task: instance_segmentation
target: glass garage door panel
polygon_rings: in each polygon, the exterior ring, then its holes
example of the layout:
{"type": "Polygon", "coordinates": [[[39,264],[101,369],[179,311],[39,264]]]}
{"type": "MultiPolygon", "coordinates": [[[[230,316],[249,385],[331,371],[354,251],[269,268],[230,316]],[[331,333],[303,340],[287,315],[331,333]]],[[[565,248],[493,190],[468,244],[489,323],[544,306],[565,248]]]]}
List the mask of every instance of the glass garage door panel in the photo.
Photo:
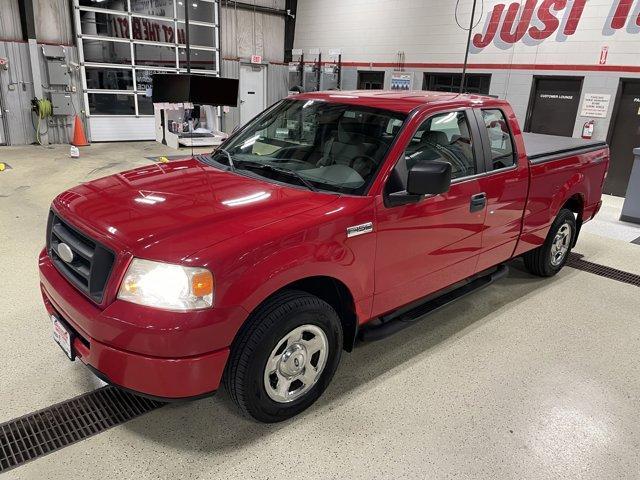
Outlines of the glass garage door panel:
{"type": "Polygon", "coordinates": [[[101,1],[91,0],[79,0],[78,4],[82,7],[98,7],[101,9],[118,11],[126,13],[127,9],[127,0],[105,0],[101,1]]]}
{"type": "Polygon", "coordinates": [[[129,39],[129,21],[126,14],[116,14],[93,11],[80,11],[81,29],[83,35],[91,35],[108,38],[118,38],[129,39]]]}
{"type": "Polygon", "coordinates": [[[151,98],[144,95],[138,95],[138,106],[140,115],[154,115],[154,110],[152,100],[151,98]]]}
{"type": "Polygon", "coordinates": [[[175,47],[144,44],[138,44],[134,43],[134,54],[136,62],[136,65],[168,67],[176,68],[176,58],[175,47]]]}
{"type": "Polygon", "coordinates": [[[96,67],[86,67],[85,70],[87,86],[88,89],[122,90],[133,90],[133,69],[123,69],[96,67]]]}
{"type": "Polygon", "coordinates": [[[131,12],[134,14],[159,17],[165,17],[169,19],[174,19],[174,2],[171,0],[130,0],[131,8],[131,12]]]}
{"type": "Polygon", "coordinates": [[[90,39],[83,39],[84,61],[94,63],[123,64],[132,65],[132,60],[130,44],[127,42],[118,42],[90,39]]]}
{"type": "Polygon", "coordinates": [[[89,107],[93,115],[135,115],[135,108],[134,95],[106,93],[88,93],[89,107]]]}
{"type": "Polygon", "coordinates": [[[134,40],[139,40],[172,44],[176,44],[175,22],[149,18],[132,17],[131,21],[132,27],[132,36],[134,40]]]}
{"type": "MultiPolygon", "coordinates": [[[[208,22],[212,23],[216,22],[215,13],[215,6],[214,2],[208,1],[201,1],[203,0],[195,1],[192,0],[188,2],[189,8],[189,17],[190,21],[208,22]]],[[[185,16],[184,7],[182,4],[182,0],[178,2],[177,16],[178,20],[184,20],[185,16]]]]}
{"type": "MultiPolygon", "coordinates": [[[[192,47],[196,46],[215,47],[216,30],[214,27],[195,24],[191,24],[189,31],[189,40],[192,47]]],[[[185,26],[183,22],[178,22],[178,31],[179,33],[178,38],[180,45],[184,44],[185,40],[184,30],[185,26]]]]}
{"type": "MultiPolygon", "coordinates": [[[[200,50],[192,48],[190,50],[191,56],[190,60],[192,70],[208,70],[215,71],[217,62],[216,57],[216,52],[211,50],[200,50]]],[[[179,52],[179,65],[181,69],[187,69],[186,58],[186,49],[180,47],[179,52]]]]}

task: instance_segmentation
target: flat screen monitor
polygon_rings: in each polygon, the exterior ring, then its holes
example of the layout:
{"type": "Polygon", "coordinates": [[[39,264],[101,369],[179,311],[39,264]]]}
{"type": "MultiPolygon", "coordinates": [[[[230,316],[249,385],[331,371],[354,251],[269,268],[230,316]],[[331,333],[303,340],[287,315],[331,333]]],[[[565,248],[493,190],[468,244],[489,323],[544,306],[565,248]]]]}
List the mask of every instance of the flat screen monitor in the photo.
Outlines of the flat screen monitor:
{"type": "Polygon", "coordinates": [[[235,79],[191,74],[153,74],[153,80],[152,97],[153,103],[178,103],[189,102],[200,105],[229,106],[236,107],[238,103],[239,80],[235,79]]]}

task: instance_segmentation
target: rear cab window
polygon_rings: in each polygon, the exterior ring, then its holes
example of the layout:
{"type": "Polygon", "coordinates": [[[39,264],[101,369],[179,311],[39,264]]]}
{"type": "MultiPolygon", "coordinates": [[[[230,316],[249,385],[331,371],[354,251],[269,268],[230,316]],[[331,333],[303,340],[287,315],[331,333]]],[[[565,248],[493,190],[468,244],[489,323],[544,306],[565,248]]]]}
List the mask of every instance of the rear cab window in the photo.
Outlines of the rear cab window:
{"type": "Polygon", "coordinates": [[[500,109],[483,109],[480,113],[481,123],[480,128],[485,128],[488,138],[488,149],[490,152],[490,162],[487,162],[487,170],[494,171],[509,168],[515,165],[515,153],[512,139],[508,123],[504,114],[500,109]]]}

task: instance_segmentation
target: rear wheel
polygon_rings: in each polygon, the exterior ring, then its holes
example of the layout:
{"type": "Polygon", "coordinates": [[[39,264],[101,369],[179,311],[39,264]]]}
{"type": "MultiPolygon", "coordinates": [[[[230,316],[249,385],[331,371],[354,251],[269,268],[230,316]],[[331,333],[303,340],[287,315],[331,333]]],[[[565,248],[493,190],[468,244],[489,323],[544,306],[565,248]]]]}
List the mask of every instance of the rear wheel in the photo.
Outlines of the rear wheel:
{"type": "Polygon", "coordinates": [[[562,209],[557,216],[550,229],[544,244],[536,249],[526,253],[523,257],[526,268],[533,274],[546,277],[554,275],[562,269],[566,262],[570,253],[577,230],[574,214],[569,209],[562,209]]]}
{"type": "Polygon", "coordinates": [[[243,413],[263,422],[278,422],[298,414],[314,403],[327,387],[339,363],[342,347],[342,328],[338,315],[330,305],[315,296],[299,291],[284,291],[276,295],[256,309],[239,334],[232,348],[225,375],[225,385],[231,397],[243,413]]]}

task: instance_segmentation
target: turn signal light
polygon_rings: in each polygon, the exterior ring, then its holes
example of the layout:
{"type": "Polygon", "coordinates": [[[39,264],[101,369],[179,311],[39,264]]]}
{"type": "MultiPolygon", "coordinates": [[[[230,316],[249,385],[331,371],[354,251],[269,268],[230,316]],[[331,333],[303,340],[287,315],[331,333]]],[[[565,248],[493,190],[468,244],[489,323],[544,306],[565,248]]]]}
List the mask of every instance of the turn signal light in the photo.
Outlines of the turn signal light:
{"type": "Polygon", "coordinates": [[[192,294],[197,297],[204,297],[213,293],[214,289],[214,280],[211,272],[207,271],[202,271],[197,273],[192,276],[192,294]]]}

